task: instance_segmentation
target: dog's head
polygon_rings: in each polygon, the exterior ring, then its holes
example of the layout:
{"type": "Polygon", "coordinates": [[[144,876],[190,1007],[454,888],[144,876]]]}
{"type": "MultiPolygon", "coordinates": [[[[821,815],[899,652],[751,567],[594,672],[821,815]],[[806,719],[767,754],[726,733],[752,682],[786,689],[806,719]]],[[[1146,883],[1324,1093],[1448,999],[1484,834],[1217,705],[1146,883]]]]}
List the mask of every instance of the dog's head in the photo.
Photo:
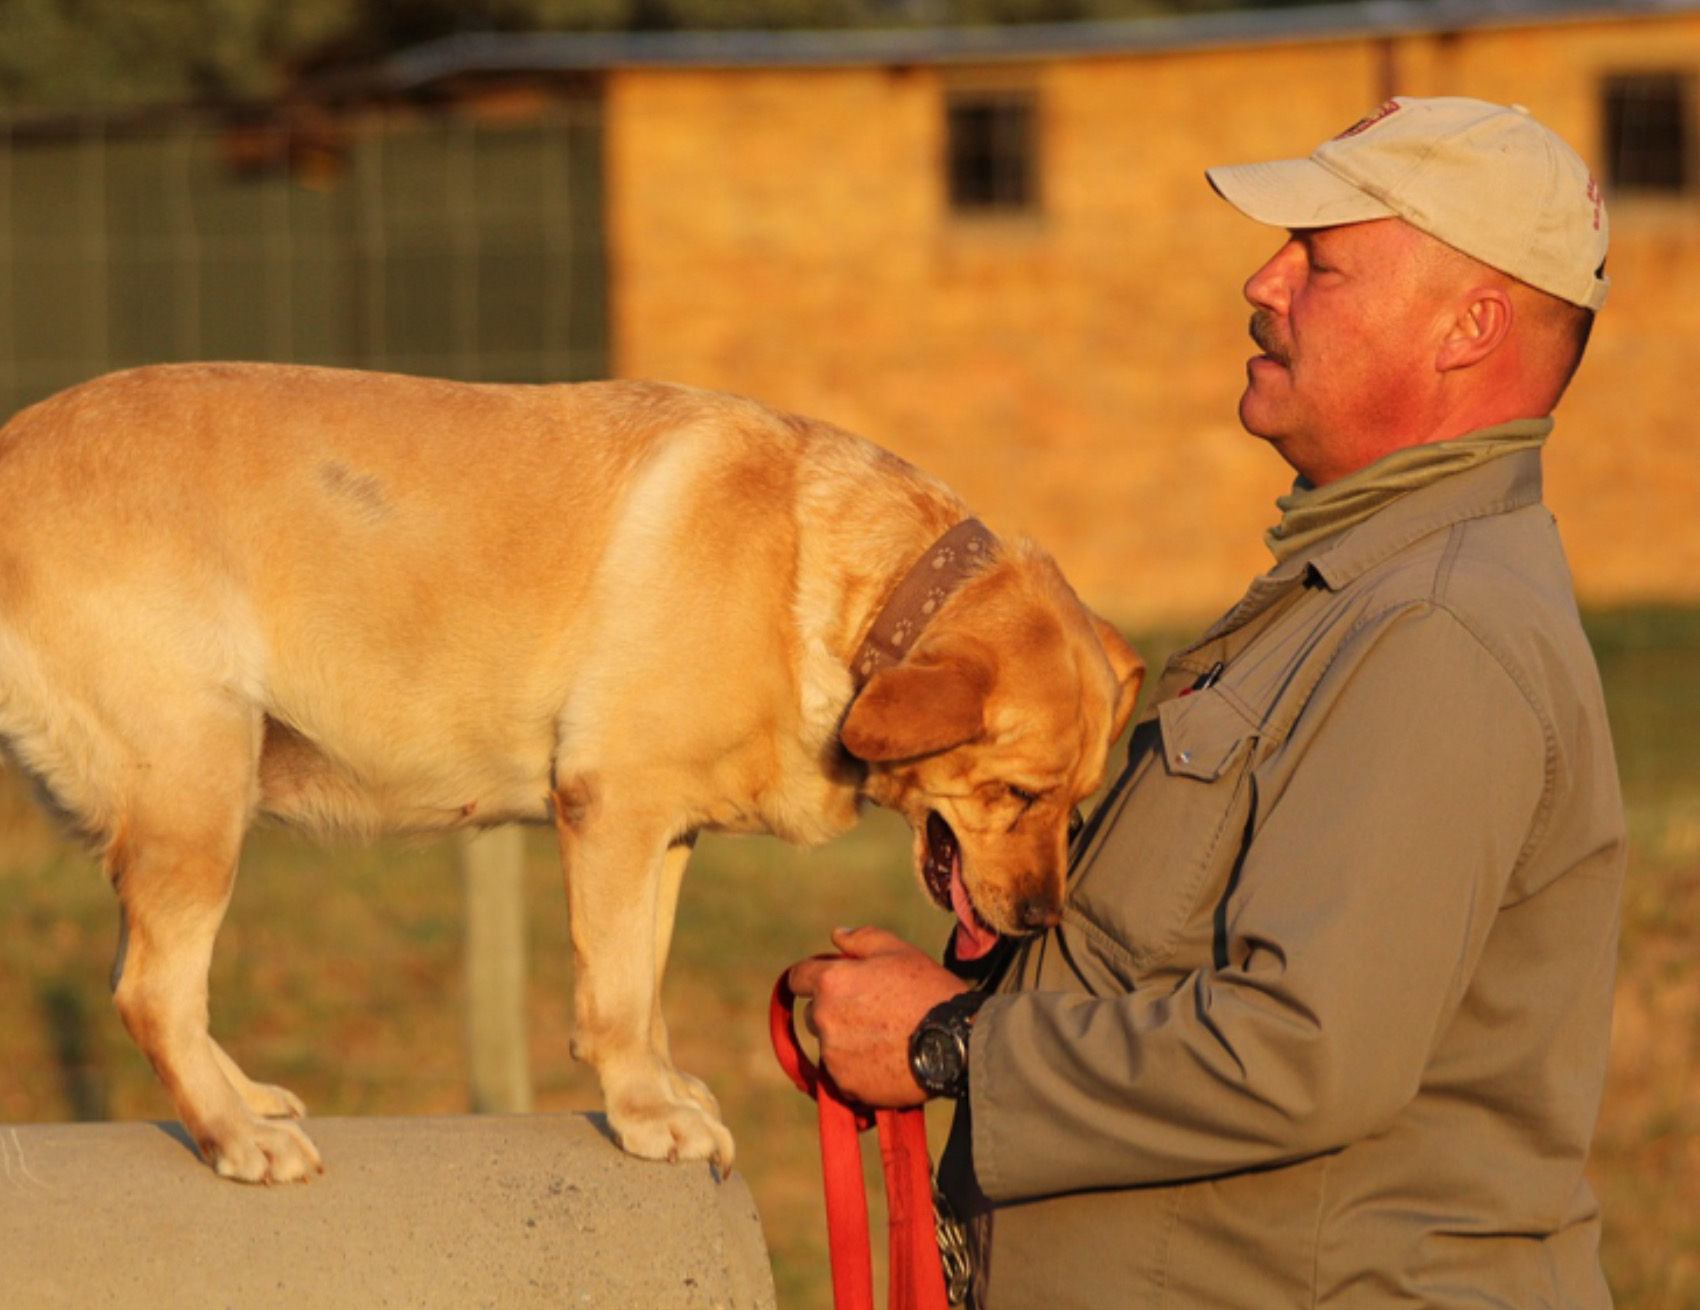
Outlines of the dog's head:
{"type": "Polygon", "coordinates": [[[1055,924],[1061,916],[1071,823],[1077,808],[1102,782],[1107,753],[1130,717],[1144,673],[1143,663],[1117,631],[1082,605],[1049,557],[1026,543],[1004,543],[984,570],[967,580],[938,613],[904,661],[874,673],[848,710],[840,736],[845,749],[870,767],[865,792],[872,800],[902,813],[913,829],[917,870],[931,897],[961,921],[958,952],[968,957],[989,948],[996,934],[1023,935],[1055,924]]]}

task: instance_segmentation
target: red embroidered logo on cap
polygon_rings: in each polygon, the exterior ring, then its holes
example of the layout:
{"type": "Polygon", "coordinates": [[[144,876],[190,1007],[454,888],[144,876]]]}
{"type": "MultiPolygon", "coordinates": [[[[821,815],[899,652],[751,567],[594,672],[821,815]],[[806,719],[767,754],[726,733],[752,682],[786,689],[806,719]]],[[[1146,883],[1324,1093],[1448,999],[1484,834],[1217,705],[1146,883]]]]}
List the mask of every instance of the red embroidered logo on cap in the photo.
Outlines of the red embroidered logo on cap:
{"type": "Polygon", "coordinates": [[[1343,140],[1361,134],[1398,111],[1402,107],[1396,100],[1388,100],[1374,113],[1361,119],[1336,137],[1335,140],[1343,140]]]}

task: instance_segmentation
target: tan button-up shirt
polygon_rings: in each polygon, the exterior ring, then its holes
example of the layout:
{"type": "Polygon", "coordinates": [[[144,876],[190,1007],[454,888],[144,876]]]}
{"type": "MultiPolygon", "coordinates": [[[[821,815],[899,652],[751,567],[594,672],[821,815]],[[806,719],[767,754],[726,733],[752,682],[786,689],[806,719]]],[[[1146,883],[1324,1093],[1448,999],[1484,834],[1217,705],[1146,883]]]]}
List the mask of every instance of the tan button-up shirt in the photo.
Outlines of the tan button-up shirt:
{"type": "Polygon", "coordinates": [[[1598,1261],[1598,1209],[1582,1174],[1604,1079],[1625,845],[1620,795],[1597,671],[1579,622],[1555,523],[1540,502],[1540,452],[1525,448],[1438,478],[1277,565],[1202,641],[1173,658],[1132,738],[1128,778],[1085,834],[1062,926],[1027,945],[976,1022],[971,1051],[971,1097],[941,1171],[948,1194],[973,1219],[977,1305],[989,1307],[1608,1307],[1598,1261]]]}

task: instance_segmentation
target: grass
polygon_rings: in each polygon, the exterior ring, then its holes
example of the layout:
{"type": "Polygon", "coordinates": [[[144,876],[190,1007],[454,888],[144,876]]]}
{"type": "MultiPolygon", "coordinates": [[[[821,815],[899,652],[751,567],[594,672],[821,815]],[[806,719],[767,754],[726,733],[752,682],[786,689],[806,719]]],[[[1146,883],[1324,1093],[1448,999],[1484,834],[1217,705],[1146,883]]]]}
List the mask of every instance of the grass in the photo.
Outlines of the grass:
{"type": "Polygon", "coordinates": [[[1605,682],[1623,784],[1631,844],[1610,1077],[1594,1150],[1593,1179],[1605,1209],[1604,1258],[1620,1310],[1685,1310],[1700,1306],[1700,1102],[1700,964],[1695,951],[1700,914],[1700,609],[1639,609],[1592,617],[1589,628],[1605,682]]]}
{"type": "MultiPolygon", "coordinates": [[[[1590,616],[1590,628],[1606,682],[1630,817],[1632,852],[1611,1075],[1591,1172],[1607,1211],[1603,1257],[1621,1310],[1700,1308],[1700,969],[1693,925],[1700,922],[1700,610],[1643,609],[1590,616]]],[[[317,1115],[461,1113],[467,1106],[463,1057],[460,889],[451,845],[322,851],[281,833],[259,832],[250,843],[214,970],[214,1028],[246,1068],[297,1090],[317,1115]]],[[[835,924],[880,922],[923,942],[940,942],[949,923],[914,891],[905,828],[890,815],[875,813],[850,837],[820,852],[796,852],[768,839],[704,839],[687,880],[666,1001],[677,1057],[718,1091],[740,1146],[740,1163],[764,1218],[782,1310],[824,1310],[830,1303],[812,1107],[790,1087],[768,1051],[764,1010],[774,977],[791,961],[824,947],[835,924]]],[[[117,923],[111,896],[88,860],[57,841],[10,784],[0,791],[0,1122],[168,1117],[165,1097],[113,1016],[105,988],[117,923]]],[[[539,1110],[596,1109],[595,1081],[567,1055],[570,991],[566,913],[551,841],[541,832],[527,841],[532,1066],[539,1110]]],[[[1140,644],[1151,658],[1175,639],[1159,634],[1140,644]]]]}

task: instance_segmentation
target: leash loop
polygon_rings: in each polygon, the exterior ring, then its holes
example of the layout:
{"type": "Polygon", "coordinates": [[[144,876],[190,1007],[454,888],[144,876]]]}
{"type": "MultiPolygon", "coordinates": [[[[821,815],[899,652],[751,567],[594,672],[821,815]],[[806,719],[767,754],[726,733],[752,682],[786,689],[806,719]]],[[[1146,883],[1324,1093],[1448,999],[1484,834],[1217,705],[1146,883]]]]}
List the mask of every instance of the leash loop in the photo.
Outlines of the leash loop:
{"type": "MultiPolygon", "coordinates": [[[[922,1109],[870,1111],[847,1100],[826,1073],[804,1055],[794,1027],[795,998],[786,972],[779,975],[770,1006],[770,1033],[777,1060],[799,1090],[817,1102],[834,1304],[836,1310],[873,1310],[871,1239],[858,1134],[877,1123],[887,1199],[889,1264],[888,1310],[947,1310],[946,1289],[940,1254],[933,1184],[922,1109]]],[[[844,958],[827,954],[819,959],[844,958]]]]}
{"type": "MultiPolygon", "coordinates": [[[[770,1035],[777,1059],[798,1090],[818,1102],[821,1088],[825,1087],[832,1098],[852,1112],[859,1133],[876,1125],[874,1112],[849,1101],[821,1068],[809,1059],[796,1036],[793,1019],[796,997],[789,984],[789,970],[778,978],[770,1006],[770,1035]]],[[[820,960],[842,959],[846,957],[830,953],[811,957],[820,960]]]]}

